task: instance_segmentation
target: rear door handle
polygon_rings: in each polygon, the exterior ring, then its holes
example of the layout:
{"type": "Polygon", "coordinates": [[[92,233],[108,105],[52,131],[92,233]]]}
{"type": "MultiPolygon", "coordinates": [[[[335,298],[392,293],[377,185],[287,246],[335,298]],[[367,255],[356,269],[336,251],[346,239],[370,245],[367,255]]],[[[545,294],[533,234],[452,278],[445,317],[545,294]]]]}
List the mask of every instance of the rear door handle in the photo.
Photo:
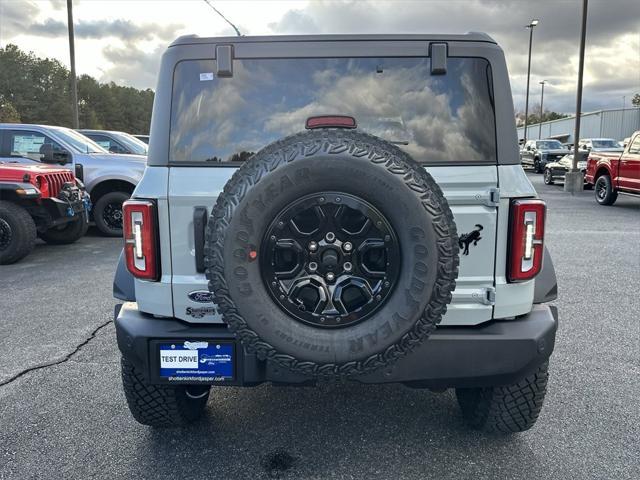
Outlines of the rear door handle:
{"type": "Polygon", "coordinates": [[[194,236],[195,262],[197,273],[205,273],[205,256],[204,252],[205,240],[205,231],[207,223],[207,209],[203,206],[198,206],[194,208],[193,218],[194,236]]]}

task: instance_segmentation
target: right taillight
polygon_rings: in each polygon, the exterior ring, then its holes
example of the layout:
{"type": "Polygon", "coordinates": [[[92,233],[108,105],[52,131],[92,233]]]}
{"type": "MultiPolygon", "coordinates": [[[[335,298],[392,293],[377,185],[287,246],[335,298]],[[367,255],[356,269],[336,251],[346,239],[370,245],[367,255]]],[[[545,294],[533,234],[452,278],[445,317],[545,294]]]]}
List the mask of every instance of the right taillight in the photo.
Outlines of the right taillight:
{"type": "Polygon", "coordinates": [[[532,279],[539,273],[542,267],[543,255],[543,245],[546,205],[544,201],[537,199],[518,199],[511,202],[510,211],[510,237],[508,270],[507,274],[509,282],[520,282],[532,279]]]}
{"type": "Polygon", "coordinates": [[[157,243],[157,220],[155,203],[148,200],[129,200],[123,203],[123,230],[125,246],[124,247],[127,269],[137,278],[154,281],[158,279],[159,269],[159,263],[157,243]]]}

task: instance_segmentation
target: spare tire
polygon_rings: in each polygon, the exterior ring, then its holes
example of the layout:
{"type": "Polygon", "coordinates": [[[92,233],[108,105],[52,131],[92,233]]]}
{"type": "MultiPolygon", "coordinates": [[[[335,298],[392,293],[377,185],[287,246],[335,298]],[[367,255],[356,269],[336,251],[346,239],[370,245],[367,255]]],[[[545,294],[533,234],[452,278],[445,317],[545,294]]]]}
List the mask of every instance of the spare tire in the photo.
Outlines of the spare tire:
{"type": "Polygon", "coordinates": [[[238,169],[219,196],[207,227],[205,252],[208,283],[225,321],[249,351],[298,373],[315,376],[353,376],[391,364],[427,338],[441,320],[456,284],[459,260],[456,228],[448,203],[433,178],[405,152],[379,138],[355,131],[314,130],[289,137],[265,147],[238,169]]]}

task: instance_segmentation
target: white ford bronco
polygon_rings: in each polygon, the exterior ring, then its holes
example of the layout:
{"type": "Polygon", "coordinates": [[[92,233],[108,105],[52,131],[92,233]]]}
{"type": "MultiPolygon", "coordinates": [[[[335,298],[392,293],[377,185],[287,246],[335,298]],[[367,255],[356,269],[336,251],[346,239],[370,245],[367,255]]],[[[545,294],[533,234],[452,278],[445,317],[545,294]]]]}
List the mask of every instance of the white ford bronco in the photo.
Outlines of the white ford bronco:
{"type": "Polygon", "coordinates": [[[538,199],[520,164],[509,79],[502,50],[484,33],[458,35],[389,35],[202,38],[191,36],[178,38],[163,55],[153,111],[148,167],[124,210],[124,248],[114,283],[114,295],[125,302],[116,307],[115,320],[125,395],[135,420],[155,427],[183,425],[200,418],[212,387],[305,384],[321,381],[392,382],[439,391],[454,387],[464,420],[473,428],[509,433],[530,429],[539,415],[546,390],[548,360],[554,347],[558,311],[545,303],[556,298],[555,272],[544,244],[545,203],[538,199]]]}

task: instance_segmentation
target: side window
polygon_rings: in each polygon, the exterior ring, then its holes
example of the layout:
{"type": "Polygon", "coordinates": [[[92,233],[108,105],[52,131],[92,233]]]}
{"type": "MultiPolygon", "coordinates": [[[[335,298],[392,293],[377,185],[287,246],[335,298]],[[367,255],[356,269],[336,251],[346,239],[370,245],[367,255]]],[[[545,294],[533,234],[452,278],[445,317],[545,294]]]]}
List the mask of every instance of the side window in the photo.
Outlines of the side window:
{"type": "Polygon", "coordinates": [[[640,154],[640,133],[638,136],[637,134],[631,145],[629,148],[629,154],[640,154]]]}
{"type": "Polygon", "coordinates": [[[37,161],[41,161],[44,153],[45,145],[51,145],[54,155],[65,153],[65,149],[56,142],[40,132],[23,130],[21,131],[12,131],[9,135],[9,139],[10,156],[25,157],[37,161]]]}
{"type": "Polygon", "coordinates": [[[112,153],[127,153],[126,149],[123,148],[119,143],[112,139],[104,135],[96,134],[84,134],[88,137],[97,143],[102,147],[108,151],[112,153]]]}

